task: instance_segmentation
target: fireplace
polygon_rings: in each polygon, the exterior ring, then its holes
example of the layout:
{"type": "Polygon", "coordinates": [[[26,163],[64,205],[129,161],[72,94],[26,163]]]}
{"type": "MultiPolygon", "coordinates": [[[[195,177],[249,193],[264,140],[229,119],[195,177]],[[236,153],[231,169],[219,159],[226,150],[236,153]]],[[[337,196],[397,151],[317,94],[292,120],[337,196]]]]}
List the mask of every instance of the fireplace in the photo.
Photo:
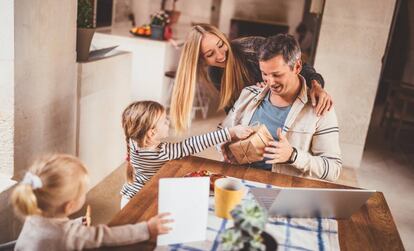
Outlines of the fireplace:
{"type": "Polygon", "coordinates": [[[229,37],[232,39],[249,36],[261,36],[266,37],[279,34],[280,33],[288,33],[289,29],[288,25],[284,23],[273,22],[258,20],[252,20],[236,18],[232,18],[231,21],[229,37]]]}

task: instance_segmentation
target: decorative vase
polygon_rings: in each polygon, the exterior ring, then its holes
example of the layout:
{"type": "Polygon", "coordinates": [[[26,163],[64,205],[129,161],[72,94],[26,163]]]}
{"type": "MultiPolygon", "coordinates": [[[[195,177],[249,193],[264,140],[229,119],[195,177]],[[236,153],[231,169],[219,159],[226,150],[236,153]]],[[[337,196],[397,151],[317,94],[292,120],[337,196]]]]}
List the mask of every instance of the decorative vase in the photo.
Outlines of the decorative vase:
{"type": "Polygon", "coordinates": [[[96,29],[90,28],[77,28],[77,40],[76,44],[77,60],[79,62],[84,62],[88,60],[89,56],[89,52],[91,43],[95,30],[96,29]]]}
{"type": "Polygon", "coordinates": [[[164,28],[166,28],[162,25],[153,25],[152,23],[151,28],[151,38],[153,39],[160,40],[164,40],[164,28]]]}
{"type": "MultiPolygon", "coordinates": [[[[263,243],[265,246],[265,251],[277,251],[278,247],[278,244],[276,240],[270,235],[264,231],[261,234],[262,240],[263,238],[263,243]]],[[[243,249],[240,250],[242,251],[247,251],[251,250],[250,247],[245,245],[243,249]]]]}
{"type": "Polygon", "coordinates": [[[261,236],[263,239],[263,243],[266,247],[266,251],[276,251],[278,248],[278,244],[274,237],[273,237],[266,232],[264,230],[261,234],[261,236]]]}

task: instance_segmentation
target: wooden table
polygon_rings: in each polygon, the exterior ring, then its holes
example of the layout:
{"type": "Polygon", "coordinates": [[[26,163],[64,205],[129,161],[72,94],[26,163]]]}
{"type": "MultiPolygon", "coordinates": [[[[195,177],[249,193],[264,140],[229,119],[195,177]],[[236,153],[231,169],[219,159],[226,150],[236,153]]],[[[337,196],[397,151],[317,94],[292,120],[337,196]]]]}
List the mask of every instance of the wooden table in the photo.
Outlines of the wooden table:
{"type": "MultiPolygon", "coordinates": [[[[160,178],[169,177],[181,177],[189,172],[204,169],[229,176],[286,187],[341,188],[353,188],[347,186],[279,174],[251,168],[246,168],[196,157],[188,157],[183,159],[169,162],[163,166],[160,170],[126,206],[118,213],[114,217],[108,224],[112,226],[136,222],[149,219],[157,213],[158,193],[158,182],[160,178]]],[[[404,250],[404,248],[392,216],[383,194],[377,191],[358,212],[353,214],[351,218],[347,220],[338,220],[339,239],[341,250],[404,250]]],[[[155,246],[155,241],[148,241],[148,242],[122,247],[117,247],[116,250],[153,250],[155,246]]]]}

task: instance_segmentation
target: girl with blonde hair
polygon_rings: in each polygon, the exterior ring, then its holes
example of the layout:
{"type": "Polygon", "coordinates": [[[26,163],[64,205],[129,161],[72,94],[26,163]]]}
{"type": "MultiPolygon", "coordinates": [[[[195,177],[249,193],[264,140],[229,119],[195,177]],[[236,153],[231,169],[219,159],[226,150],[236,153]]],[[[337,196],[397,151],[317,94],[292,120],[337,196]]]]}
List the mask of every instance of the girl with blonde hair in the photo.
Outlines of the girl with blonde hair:
{"type": "Polygon", "coordinates": [[[170,160],[177,159],[200,152],[212,146],[227,142],[236,139],[243,139],[249,136],[252,131],[249,127],[239,125],[234,127],[221,129],[216,131],[201,135],[191,137],[180,142],[174,143],[163,142],[169,134],[169,121],[166,115],[165,108],[159,103],[152,101],[140,101],[130,104],[124,111],[122,117],[122,124],[124,131],[127,149],[127,181],[124,185],[121,191],[121,208],[153,177],[163,164],[170,160]]]}
{"type": "Polygon", "coordinates": [[[11,197],[13,205],[17,214],[26,218],[23,227],[16,244],[15,250],[81,250],[85,248],[94,248],[102,246],[112,246],[123,245],[146,240],[159,234],[167,233],[170,229],[164,224],[172,221],[163,218],[169,214],[161,214],[151,218],[148,222],[112,227],[104,225],[92,226],[85,226],[78,219],[70,220],[68,216],[80,210],[85,202],[88,178],[87,169],[79,159],[70,155],[56,154],[39,160],[34,163],[24,177],[22,181],[14,190],[11,197]]]}
{"type": "MultiPolygon", "coordinates": [[[[190,124],[191,110],[193,105],[197,79],[202,79],[213,84],[220,93],[220,101],[219,108],[228,112],[239,96],[243,88],[250,85],[263,82],[257,58],[257,52],[259,47],[265,38],[261,37],[249,37],[237,39],[230,42],[224,34],[214,26],[207,24],[198,24],[193,27],[188,36],[181,54],[172,96],[171,100],[171,115],[173,120],[173,124],[177,131],[181,132],[188,128],[190,124]]],[[[313,105],[318,115],[322,115],[331,108],[332,104],[331,98],[323,88],[324,81],[321,75],[315,72],[312,66],[304,64],[301,74],[305,78],[308,85],[311,88],[310,95],[313,105]]]]}

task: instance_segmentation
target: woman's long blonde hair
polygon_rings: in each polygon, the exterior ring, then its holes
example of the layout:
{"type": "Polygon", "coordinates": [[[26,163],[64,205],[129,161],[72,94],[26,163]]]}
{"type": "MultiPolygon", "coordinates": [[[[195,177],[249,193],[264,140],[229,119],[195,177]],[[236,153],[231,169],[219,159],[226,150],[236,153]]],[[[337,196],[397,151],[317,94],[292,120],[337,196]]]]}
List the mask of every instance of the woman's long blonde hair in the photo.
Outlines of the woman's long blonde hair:
{"type": "Polygon", "coordinates": [[[221,81],[220,99],[219,110],[231,106],[237,99],[246,83],[250,83],[252,80],[242,61],[241,56],[234,52],[228,39],[222,32],[212,25],[206,24],[198,24],[193,27],[188,36],[183,48],[180,59],[171,100],[171,106],[170,113],[174,127],[179,132],[186,130],[190,126],[191,120],[191,112],[193,104],[197,80],[200,77],[211,82],[208,77],[207,71],[207,67],[200,52],[201,41],[205,33],[210,33],[220,38],[228,48],[226,65],[224,71],[221,81]]]}
{"type": "Polygon", "coordinates": [[[12,203],[17,214],[21,216],[36,215],[41,215],[47,217],[52,217],[64,213],[64,204],[69,201],[79,198],[82,194],[86,192],[88,177],[87,170],[83,163],[77,158],[73,156],[62,154],[56,154],[45,157],[38,160],[29,168],[29,172],[41,179],[41,186],[34,188],[30,184],[20,183],[14,190],[11,197],[12,203]]]}
{"type": "Polygon", "coordinates": [[[162,115],[165,111],[165,109],[162,105],[157,102],[153,101],[140,101],[131,103],[124,111],[122,115],[122,126],[124,130],[125,138],[127,149],[127,162],[126,175],[128,183],[133,183],[135,174],[130,162],[130,139],[136,141],[139,147],[145,147],[147,144],[147,134],[149,130],[153,129],[162,115]]]}

